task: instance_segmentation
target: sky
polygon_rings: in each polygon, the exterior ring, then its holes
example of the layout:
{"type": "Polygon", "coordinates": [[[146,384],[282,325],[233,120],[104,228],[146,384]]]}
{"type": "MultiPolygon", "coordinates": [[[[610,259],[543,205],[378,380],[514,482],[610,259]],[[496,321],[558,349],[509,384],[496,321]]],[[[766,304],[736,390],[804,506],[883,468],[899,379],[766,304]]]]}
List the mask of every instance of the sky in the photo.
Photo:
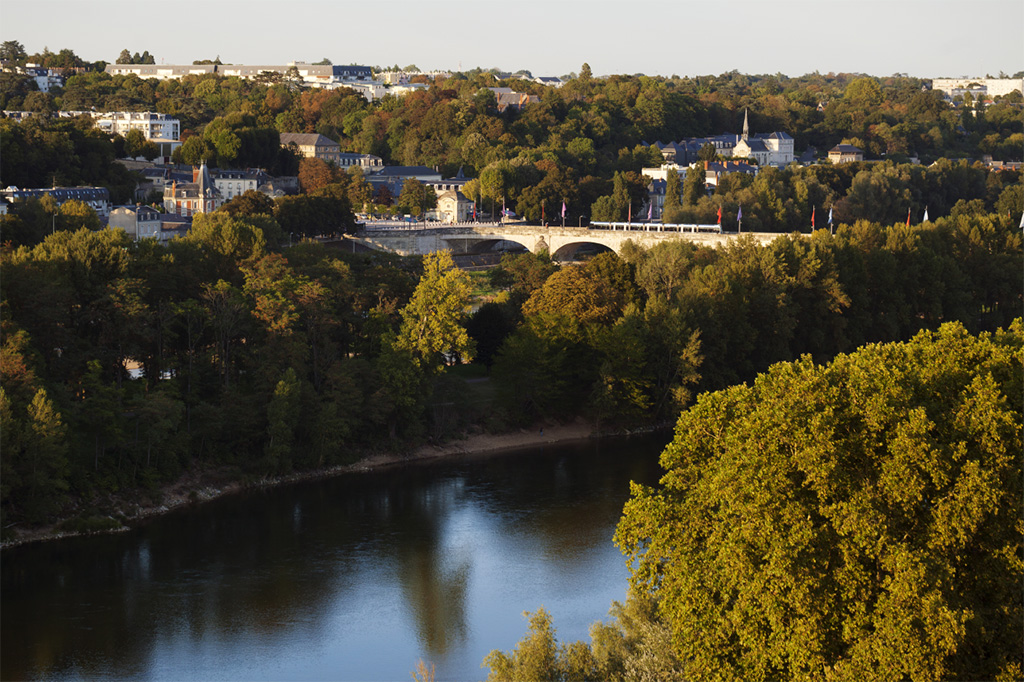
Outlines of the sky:
{"type": "Polygon", "coordinates": [[[1024,0],[643,0],[289,0],[174,0],[168,3],[115,0],[0,0],[0,39],[20,41],[29,53],[69,48],[85,60],[114,62],[122,49],[151,52],[158,63],[181,64],[219,56],[224,63],[272,64],[329,59],[335,64],[416,66],[425,71],[499,68],[504,71],[529,70],[535,77],[576,73],[587,62],[595,75],[630,74],[696,76],[737,71],[748,74],[862,73],[881,77],[899,73],[924,78],[1012,74],[1024,69],[1024,0]]]}

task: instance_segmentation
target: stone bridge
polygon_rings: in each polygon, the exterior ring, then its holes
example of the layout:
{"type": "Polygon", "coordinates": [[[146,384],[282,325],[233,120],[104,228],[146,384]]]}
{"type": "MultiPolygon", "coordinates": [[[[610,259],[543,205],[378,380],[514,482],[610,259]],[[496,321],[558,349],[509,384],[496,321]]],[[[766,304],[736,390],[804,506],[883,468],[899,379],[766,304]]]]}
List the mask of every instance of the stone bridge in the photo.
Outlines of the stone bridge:
{"type": "MultiPolygon", "coordinates": [[[[648,248],[662,241],[681,239],[712,246],[725,244],[739,236],[736,232],[719,233],[716,225],[663,225],[659,223],[601,223],[586,227],[533,226],[514,223],[465,223],[453,225],[409,224],[396,223],[382,224],[370,223],[346,239],[375,250],[383,250],[404,255],[421,255],[447,249],[456,254],[477,254],[491,252],[499,242],[513,242],[534,253],[545,250],[556,260],[572,260],[577,250],[584,246],[596,244],[618,253],[628,239],[648,248]]],[[[753,237],[758,243],[767,244],[781,235],[775,233],[743,233],[753,237]]]]}

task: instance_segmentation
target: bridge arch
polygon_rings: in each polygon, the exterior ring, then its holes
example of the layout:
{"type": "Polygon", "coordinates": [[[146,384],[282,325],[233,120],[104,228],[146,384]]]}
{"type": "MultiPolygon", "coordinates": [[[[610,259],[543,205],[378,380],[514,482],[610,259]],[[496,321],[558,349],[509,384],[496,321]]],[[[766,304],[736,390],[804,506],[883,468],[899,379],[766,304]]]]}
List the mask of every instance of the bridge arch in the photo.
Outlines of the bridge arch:
{"type": "Polygon", "coordinates": [[[585,255],[596,255],[607,252],[616,252],[611,247],[596,240],[575,240],[563,243],[556,248],[551,254],[552,259],[558,261],[578,260],[579,257],[585,255]]]}
{"type": "Polygon", "coordinates": [[[486,238],[474,237],[453,237],[441,239],[446,247],[456,254],[464,253],[473,254],[480,254],[494,251],[494,247],[503,242],[515,244],[528,252],[531,244],[527,244],[525,239],[517,239],[513,236],[498,236],[486,238]]]}

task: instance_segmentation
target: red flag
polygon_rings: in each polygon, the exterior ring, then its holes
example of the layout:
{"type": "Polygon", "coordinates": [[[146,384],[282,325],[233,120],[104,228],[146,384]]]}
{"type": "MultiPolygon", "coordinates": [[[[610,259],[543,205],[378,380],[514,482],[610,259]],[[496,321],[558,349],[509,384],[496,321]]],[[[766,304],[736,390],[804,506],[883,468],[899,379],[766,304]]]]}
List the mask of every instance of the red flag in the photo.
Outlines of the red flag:
{"type": "Polygon", "coordinates": [[[631,222],[631,201],[628,208],[628,222],[631,222]]]}
{"type": "Polygon", "coordinates": [[[906,224],[908,227],[910,226],[911,212],[909,208],[908,210],[908,214],[906,224]]]}
{"type": "Polygon", "coordinates": [[[812,207],[811,223],[812,229],[812,231],[815,226],[815,212],[816,208],[812,207]]]}
{"type": "Polygon", "coordinates": [[[718,208],[717,215],[717,219],[718,225],[721,225],[722,221],[722,209],[721,204],[718,208]]]}

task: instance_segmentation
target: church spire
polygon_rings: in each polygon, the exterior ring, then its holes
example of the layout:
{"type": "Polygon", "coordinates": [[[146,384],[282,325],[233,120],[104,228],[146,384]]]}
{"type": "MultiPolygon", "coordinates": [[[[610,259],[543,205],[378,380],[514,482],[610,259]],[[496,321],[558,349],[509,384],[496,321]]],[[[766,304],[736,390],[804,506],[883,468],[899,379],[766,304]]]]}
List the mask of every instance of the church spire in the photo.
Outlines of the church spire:
{"type": "Polygon", "coordinates": [[[745,141],[748,139],[749,135],[748,114],[748,111],[749,110],[745,109],[743,126],[741,139],[745,141]]]}

